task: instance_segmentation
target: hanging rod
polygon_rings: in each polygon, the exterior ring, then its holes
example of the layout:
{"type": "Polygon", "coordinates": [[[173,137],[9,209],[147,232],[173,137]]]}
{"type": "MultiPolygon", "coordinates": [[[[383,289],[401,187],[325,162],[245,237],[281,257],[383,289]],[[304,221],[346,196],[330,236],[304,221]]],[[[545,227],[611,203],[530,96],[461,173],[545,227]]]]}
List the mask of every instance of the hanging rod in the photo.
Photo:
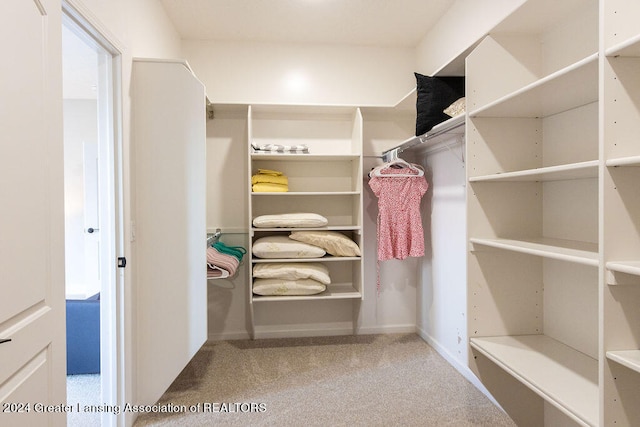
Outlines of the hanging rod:
{"type": "Polygon", "coordinates": [[[222,233],[220,228],[217,228],[215,232],[216,233],[207,233],[207,247],[211,246],[218,241],[222,233]]]}
{"type": "Polygon", "coordinates": [[[210,102],[208,98],[206,100],[206,111],[207,119],[210,120],[214,119],[214,108],[213,103],[210,102]]]}
{"type": "Polygon", "coordinates": [[[465,114],[460,115],[452,118],[435,126],[424,135],[411,137],[398,146],[383,152],[382,157],[383,161],[388,161],[397,158],[400,153],[414,146],[422,144],[439,136],[449,133],[465,124],[465,114]]]}

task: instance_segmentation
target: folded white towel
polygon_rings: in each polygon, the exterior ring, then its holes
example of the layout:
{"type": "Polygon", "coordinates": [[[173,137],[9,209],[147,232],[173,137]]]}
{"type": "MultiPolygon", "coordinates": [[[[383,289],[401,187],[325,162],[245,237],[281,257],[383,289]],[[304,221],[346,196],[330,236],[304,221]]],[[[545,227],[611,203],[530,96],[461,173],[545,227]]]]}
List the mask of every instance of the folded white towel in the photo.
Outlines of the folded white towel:
{"type": "Polygon", "coordinates": [[[304,154],[308,154],[309,152],[308,146],[305,144],[295,145],[291,145],[269,144],[259,145],[252,143],[251,145],[254,151],[260,153],[285,153],[304,154]]]}

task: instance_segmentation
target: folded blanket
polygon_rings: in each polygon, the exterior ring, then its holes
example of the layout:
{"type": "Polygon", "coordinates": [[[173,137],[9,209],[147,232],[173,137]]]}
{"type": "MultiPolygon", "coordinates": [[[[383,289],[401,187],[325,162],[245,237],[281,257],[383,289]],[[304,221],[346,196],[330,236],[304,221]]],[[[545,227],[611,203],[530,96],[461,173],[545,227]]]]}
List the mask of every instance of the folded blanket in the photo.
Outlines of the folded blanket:
{"type": "Polygon", "coordinates": [[[304,154],[308,154],[309,152],[308,146],[306,144],[292,145],[269,144],[259,145],[252,143],[251,145],[254,151],[258,153],[281,153],[304,154]]]}
{"type": "Polygon", "coordinates": [[[273,183],[257,183],[252,186],[252,190],[255,192],[288,192],[288,185],[277,184],[273,183]]]}
{"type": "Polygon", "coordinates": [[[246,248],[239,246],[229,246],[220,241],[218,241],[211,245],[211,246],[221,253],[226,255],[230,255],[235,257],[241,263],[244,254],[246,254],[246,248]]]}
{"type": "Polygon", "coordinates": [[[206,252],[207,260],[207,264],[210,266],[214,266],[226,270],[230,276],[236,275],[235,274],[239,265],[239,262],[237,258],[231,255],[227,255],[219,252],[216,248],[212,247],[208,247],[206,252]]]}

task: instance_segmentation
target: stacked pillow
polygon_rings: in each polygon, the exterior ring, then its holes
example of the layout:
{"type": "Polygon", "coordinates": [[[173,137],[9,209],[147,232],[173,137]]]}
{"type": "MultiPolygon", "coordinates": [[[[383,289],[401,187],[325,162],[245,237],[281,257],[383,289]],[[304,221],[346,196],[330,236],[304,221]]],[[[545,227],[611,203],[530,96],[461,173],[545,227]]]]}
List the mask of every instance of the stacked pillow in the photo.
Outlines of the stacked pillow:
{"type": "Polygon", "coordinates": [[[326,290],[326,285],[331,283],[327,267],[319,263],[274,263],[272,264],[256,264],[253,269],[253,275],[254,279],[253,288],[253,293],[260,295],[311,295],[320,293],[326,290]]]}
{"type": "Polygon", "coordinates": [[[289,236],[281,235],[268,236],[257,239],[254,243],[252,249],[253,255],[259,258],[269,258],[273,259],[290,258],[302,259],[307,258],[321,258],[327,253],[334,256],[361,256],[361,251],[357,244],[348,237],[339,232],[331,231],[294,231],[289,236]]]}
{"type": "MultiPolygon", "coordinates": [[[[306,259],[321,258],[327,254],[334,256],[361,256],[360,248],[353,240],[339,232],[326,230],[301,230],[291,232],[288,236],[282,234],[258,238],[252,245],[252,252],[255,257],[265,259],[306,259]]],[[[326,285],[331,283],[327,268],[323,264],[310,262],[283,262],[281,263],[258,263],[253,268],[253,293],[260,295],[310,295],[320,293],[326,290],[326,285]]],[[[264,215],[254,219],[253,224],[255,228],[287,227],[291,228],[302,227],[316,228],[326,226],[328,222],[326,218],[316,214],[298,213],[299,214],[264,215]]]]}

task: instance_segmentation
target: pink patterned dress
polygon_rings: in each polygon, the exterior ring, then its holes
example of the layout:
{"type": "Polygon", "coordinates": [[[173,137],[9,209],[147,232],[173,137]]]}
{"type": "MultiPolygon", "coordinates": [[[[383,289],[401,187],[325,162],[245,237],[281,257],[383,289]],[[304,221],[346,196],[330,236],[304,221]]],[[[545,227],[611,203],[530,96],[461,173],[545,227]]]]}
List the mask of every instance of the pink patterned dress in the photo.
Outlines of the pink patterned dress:
{"type": "Polygon", "coordinates": [[[424,233],[421,218],[420,205],[421,199],[428,189],[428,184],[424,176],[406,177],[393,177],[392,174],[407,174],[407,168],[395,169],[390,167],[383,170],[385,177],[372,176],[369,181],[369,185],[378,199],[378,260],[382,261],[392,259],[404,259],[408,257],[420,257],[425,255],[424,233]]]}

